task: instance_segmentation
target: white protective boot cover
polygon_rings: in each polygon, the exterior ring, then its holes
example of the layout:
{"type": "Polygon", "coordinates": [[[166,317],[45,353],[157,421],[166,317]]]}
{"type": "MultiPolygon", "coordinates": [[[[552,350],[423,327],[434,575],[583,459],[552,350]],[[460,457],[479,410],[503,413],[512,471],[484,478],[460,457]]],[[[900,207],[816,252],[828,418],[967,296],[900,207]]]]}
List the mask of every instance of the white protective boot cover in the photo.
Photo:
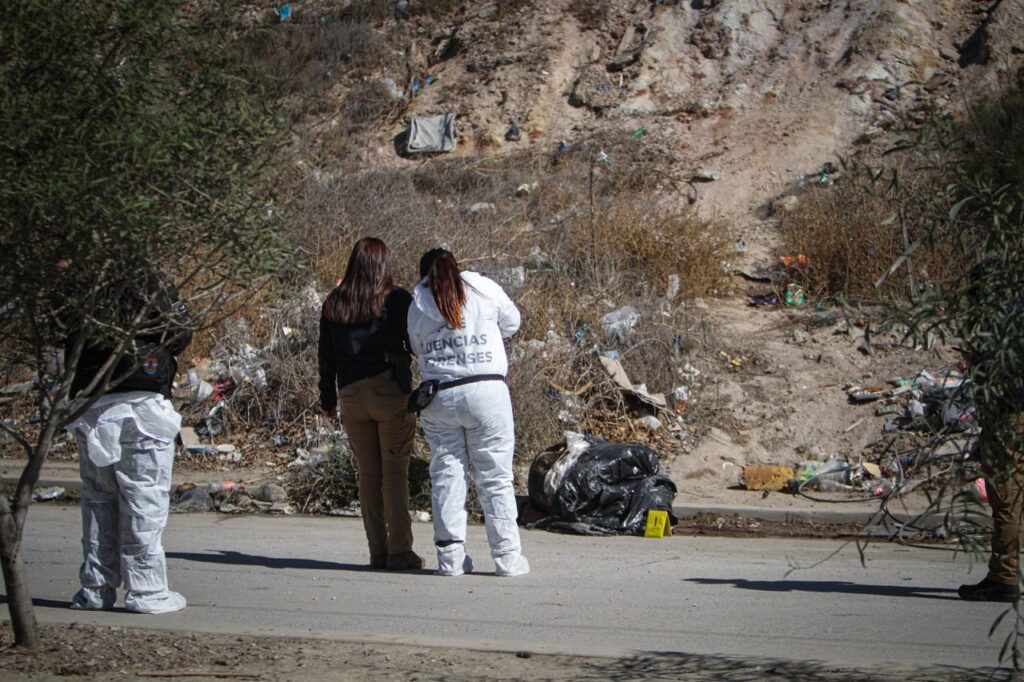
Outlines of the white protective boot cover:
{"type": "Polygon", "coordinates": [[[457,576],[472,572],[475,567],[471,558],[465,551],[465,547],[463,543],[459,542],[443,547],[437,547],[437,553],[438,565],[437,574],[444,576],[457,576]]]}
{"type": "Polygon", "coordinates": [[[505,554],[493,557],[496,568],[496,575],[504,577],[512,577],[527,574],[530,570],[530,566],[528,561],[525,556],[517,552],[505,554]]]}

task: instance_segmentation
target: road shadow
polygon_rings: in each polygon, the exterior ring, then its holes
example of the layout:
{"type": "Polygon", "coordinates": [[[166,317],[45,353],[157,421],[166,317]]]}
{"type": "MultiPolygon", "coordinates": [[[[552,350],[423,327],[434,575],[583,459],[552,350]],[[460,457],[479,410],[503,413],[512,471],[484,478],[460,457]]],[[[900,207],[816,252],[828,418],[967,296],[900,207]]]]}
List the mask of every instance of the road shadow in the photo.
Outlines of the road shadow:
{"type": "Polygon", "coordinates": [[[738,588],[760,591],[781,592],[804,591],[802,592],[857,594],[890,597],[910,597],[943,600],[959,600],[956,589],[912,586],[862,584],[845,581],[817,581],[795,580],[763,581],[734,578],[725,579],[715,578],[690,578],[685,581],[705,585],[731,585],[738,588]]]}
{"type": "MultiPolygon", "coordinates": [[[[60,600],[41,598],[32,598],[32,605],[38,607],[56,608],[63,609],[70,608],[71,602],[66,600],[60,600]]],[[[5,593],[4,595],[0,595],[0,605],[4,605],[8,604],[8,599],[5,593]]]]}
{"type": "MultiPolygon", "coordinates": [[[[319,570],[365,572],[382,572],[397,573],[397,571],[387,571],[373,568],[365,564],[355,564],[332,562],[294,557],[271,557],[249,554],[227,550],[212,550],[207,553],[185,552],[166,552],[166,558],[171,559],[178,559],[203,563],[210,563],[226,565],[251,566],[276,569],[319,570]]],[[[413,573],[426,572],[425,568],[417,571],[401,571],[405,573],[413,573]]]]}
{"type": "Polygon", "coordinates": [[[798,680],[809,682],[833,682],[859,680],[907,680],[913,682],[975,680],[1015,680],[1010,670],[992,668],[970,669],[947,666],[878,666],[848,667],[820,661],[748,658],[668,652],[646,652],[632,657],[599,661],[591,660],[581,666],[579,680],[687,680],[742,682],[767,679],[798,680]]]}

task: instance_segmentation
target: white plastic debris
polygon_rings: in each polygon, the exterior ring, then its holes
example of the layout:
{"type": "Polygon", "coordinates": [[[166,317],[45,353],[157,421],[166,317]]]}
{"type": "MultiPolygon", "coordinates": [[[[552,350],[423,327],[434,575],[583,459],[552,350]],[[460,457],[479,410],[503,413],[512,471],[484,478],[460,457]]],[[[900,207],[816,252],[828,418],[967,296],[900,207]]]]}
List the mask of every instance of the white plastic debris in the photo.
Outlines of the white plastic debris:
{"type": "Polygon", "coordinates": [[[65,488],[57,486],[41,488],[35,490],[33,494],[33,500],[42,501],[48,501],[58,499],[64,496],[66,492],[65,488]]]}
{"type": "Polygon", "coordinates": [[[619,308],[603,316],[600,322],[603,329],[608,337],[617,340],[622,344],[626,344],[633,329],[639,321],[640,317],[637,311],[631,306],[627,305],[619,308]]]}

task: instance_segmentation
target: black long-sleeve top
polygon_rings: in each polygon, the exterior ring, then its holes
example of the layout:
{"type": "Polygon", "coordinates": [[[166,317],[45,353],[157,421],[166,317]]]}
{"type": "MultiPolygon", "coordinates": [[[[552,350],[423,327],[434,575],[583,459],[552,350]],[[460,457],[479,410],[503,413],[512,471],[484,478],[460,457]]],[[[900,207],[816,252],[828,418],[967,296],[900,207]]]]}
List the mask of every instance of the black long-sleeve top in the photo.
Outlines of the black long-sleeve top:
{"type": "Polygon", "coordinates": [[[409,372],[410,357],[407,333],[407,313],[413,299],[407,290],[395,288],[386,296],[381,315],[378,319],[362,324],[340,324],[321,316],[318,348],[320,404],[323,410],[334,410],[337,406],[337,389],[395,367],[404,372],[409,372]]]}

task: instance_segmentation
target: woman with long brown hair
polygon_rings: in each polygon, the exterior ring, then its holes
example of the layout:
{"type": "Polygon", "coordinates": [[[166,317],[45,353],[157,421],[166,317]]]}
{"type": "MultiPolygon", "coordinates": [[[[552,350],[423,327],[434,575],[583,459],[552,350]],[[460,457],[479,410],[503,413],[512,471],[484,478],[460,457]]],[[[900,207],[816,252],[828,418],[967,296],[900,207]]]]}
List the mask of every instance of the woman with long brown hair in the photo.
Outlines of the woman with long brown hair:
{"type": "Polygon", "coordinates": [[[421,414],[421,424],[431,449],[432,506],[439,575],[460,575],[473,569],[473,564],[465,549],[466,521],[465,503],[470,472],[483,510],[487,536],[497,576],[515,576],[530,572],[528,560],[522,556],[513,483],[514,426],[511,402],[505,379],[508,365],[503,340],[517,332],[521,321],[518,309],[497,283],[475,272],[461,272],[453,254],[442,248],[425,253],[419,266],[422,280],[415,289],[409,315],[409,336],[423,379],[439,381],[436,393],[421,414]]]}
{"type": "Polygon", "coordinates": [[[412,296],[405,290],[394,286],[389,248],[378,238],[362,238],[353,247],[343,280],[327,295],[322,308],[319,343],[320,404],[323,412],[332,419],[339,414],[357,462],[360,506],[369,546],[371,567],[398,570],[423,568],[423,558],[414,553],[409,505],[408,466],[413,444],[415,417],[407,412],[407,400],[412,387],[406,322],[412,296]]]}

